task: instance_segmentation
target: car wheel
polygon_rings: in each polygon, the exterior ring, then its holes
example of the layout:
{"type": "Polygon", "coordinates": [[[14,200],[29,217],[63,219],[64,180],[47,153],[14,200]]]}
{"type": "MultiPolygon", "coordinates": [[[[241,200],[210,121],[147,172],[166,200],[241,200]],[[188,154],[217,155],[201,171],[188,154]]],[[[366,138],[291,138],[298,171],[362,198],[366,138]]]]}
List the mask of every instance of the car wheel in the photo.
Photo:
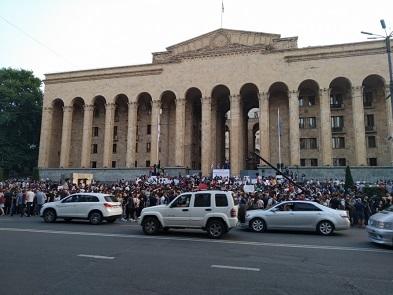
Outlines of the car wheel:
{"type": "Polygon", "coordinates": [[[154,217],[146,217],[143,221],[143,225],[142,225],[144,233],[148,235],[154,235],[158,233],[160,226],[158,220],[154,217]]]}
{"type": "Polygon", "coordinates": [[[209,237],[215,239],[217,239],[221,237],[226,231],[225,227],[222,221],[218,220],[215,220],[211,221],[207,224],[206,229],[209,237]]]}
{"type": "Polygon", "coordinates": [[[91,214],[90,212],[89,219],[90,223],[94,225],[97,225],[101,223],[103,218],[101,213],[99,212],[92,212],[91,214]]]}
{"type": "Polygon", "coordinates": [[[72,219],[73,218],[64,218],[65,222],[70,222],[72,219]]]}
{"type": "Polygon", "coordinates": [[[114,223],[115,222],[117,218],[109,218],[105,220],[109,223],[114,223]]]}
{"type": "Polygon", "coordinates": [[[48,223],[54,223],[56,221],[57,215],[56,217],[56,212],[52,209],[48,209],[44,211],[43,217],[45,222],[48,223]]]}
{"type": "Polygon", "coordinates": [[[320,222],[317,227],[317,232],[322,235],[326,236],[331,235],[334,231],[334,225],[329,221],[325,221],[327,220],[320,222]]]}
{"type": "Polygon", "coordinates": [[[252,231],[257,232],[265,232],[266,230],[266,225],[265,221],[260,218],[255,218],[251,220],[249,226],[250,227],[252,231]]]}

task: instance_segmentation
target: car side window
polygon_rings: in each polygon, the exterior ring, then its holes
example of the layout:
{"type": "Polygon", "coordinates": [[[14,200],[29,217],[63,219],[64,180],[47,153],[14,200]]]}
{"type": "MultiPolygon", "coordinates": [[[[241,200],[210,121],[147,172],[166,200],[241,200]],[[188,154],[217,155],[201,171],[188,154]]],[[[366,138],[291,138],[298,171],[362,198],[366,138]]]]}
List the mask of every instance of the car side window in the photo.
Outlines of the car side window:
{"type": "Polygon", "coordinates": [[[99,202],[99,200],[96,196],[88,195],[82,195],[78,198],[80,199],[79,202],[99,202]]]}
{"type": "Polygon", "coordinates": [[[189,207],[191,198],[191,194],[185,194],[187,195],[182,195],[177,198],[171,206],[172,208],[185,207],[189,207]]]}
{"type": "Polygon", "coordinates": [[[277,207],[278,209],[278,211],[293,211],[294,209],[294,204],[292,203],[285,203],[283,204],[282,204],[277,207]]]}
{"type": "Polygon", "coordinates": [[[294,204],[294,211],[322,211],[319,208],[312,204],[306,203],[301,203],[299,202],[294,204]]]}
{"type": "Polygon", "coordinates": [[[208,193],[202,193],[198,194],[195,194],[194,205],[194,207],[210,207],[211,205],[211,195],[208,193]]]}
{"type": "Polygon", "coordinates": [[[62,201],[62,203],[72,203],[79,202],[79,195],[73,195],[62,201]]]}
{"type": "Polygon", "coordinates": [[[215,197],[215,201],[216,207],[226,207],[228,206],[228,202],[227,195],[225,194],[216,194],[215,197]]]}

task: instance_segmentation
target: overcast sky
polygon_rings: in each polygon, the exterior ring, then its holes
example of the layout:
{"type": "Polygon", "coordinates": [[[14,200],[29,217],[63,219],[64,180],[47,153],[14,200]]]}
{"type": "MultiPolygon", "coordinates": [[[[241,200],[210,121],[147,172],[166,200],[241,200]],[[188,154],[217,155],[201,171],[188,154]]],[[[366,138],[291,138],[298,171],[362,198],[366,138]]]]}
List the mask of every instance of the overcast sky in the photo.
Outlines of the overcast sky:
{"type": "MultiPolygon", "coordinates": [[[[220,28],[221,0],[27,0],[0,0],[0,67],[22,68],[32,70],[38,77],[43,78],[45,73],[61,72],[73,70],[151,63],[151,52],[162,51],[169,46],[220,28]]],[[[309,0],[277,0],[273,1],[255,0],[224,0],[223,28],[227,28],[280,34],[284,37],[298,36],[299,47],[354,42],[366,40],[366,36],[359,33],[362,30],[383,34],[379,21],[383,17],[389,27],[393,27],[393,0],[309,0]]]]}

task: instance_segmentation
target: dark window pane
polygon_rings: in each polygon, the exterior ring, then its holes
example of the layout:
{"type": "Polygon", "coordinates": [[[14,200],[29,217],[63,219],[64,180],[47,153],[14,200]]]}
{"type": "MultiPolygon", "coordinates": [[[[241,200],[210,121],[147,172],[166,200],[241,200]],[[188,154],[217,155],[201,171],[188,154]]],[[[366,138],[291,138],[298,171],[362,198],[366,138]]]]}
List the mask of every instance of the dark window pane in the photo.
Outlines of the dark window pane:
{"type": "Polygon", "coordinates": [[[225,194],[216,194],[215,197],[215,201],[216,207],[226,207],[228,206],[228,202],[227,197],[225,194]]]}
{"type": "Polygon", "coordinates": [[[195,197],[194,203],[194,207],[210,207],[211,203],[210,199],[210,194],[196,194],[195,197]]]}
{"type": "Polygon", "coordinates": [[[294,206],[294,211],[322,211],[314,205],[313,204],[305,203],[295,203],[294,206]]]}

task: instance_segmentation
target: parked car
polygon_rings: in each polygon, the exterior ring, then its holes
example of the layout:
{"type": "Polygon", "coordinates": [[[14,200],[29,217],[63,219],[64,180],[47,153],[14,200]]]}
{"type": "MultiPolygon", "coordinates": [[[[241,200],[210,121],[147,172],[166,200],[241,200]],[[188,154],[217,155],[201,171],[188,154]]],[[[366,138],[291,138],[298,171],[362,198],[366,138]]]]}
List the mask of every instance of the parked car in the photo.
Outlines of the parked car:
{"type": "Polygon", "coordinates": [[[368,233],[369,240],[375,243],[388,245],[393,246],[393,204],[391,206],[382,211],[375,214],[370,217],[366,228],[368,233]]]}
{"type": "Polygon", "coordinates": [[[181,194],[167,205],[159,205],[142,209],[141,215],[138,221],[142,227],[145,234],[151,235],[156,234],[161,230],[166,231],[171,228],[192,228],[206,230],[210,238],[219,238],[237,225],[237,212],[238,208],[237,203],[233,196],[232,192],[216,191],[199,191],[197,192],[189,192],[181,194]]]}
{"type": "Polygon", "coordinates": [[[256,232],[263,232],[268,229],[281,230],[311,231],[315,231],[322,235],[330,235],[336,230],[344,230],[350,228],[350,222],[347,212],[343,210],[335,210],[311,201],[285,201],[267,210],[257,210],[247,211],[245,221],[241,225],[242,227],[249,228],[256,232]]]}
{"type": "Polygon", "coordinates": [[[73,219],[85,219],[89,220],[91,224],[99,224],[104,220],[111,223],[115,222],[122,214],[122,210],[121,203],[116,201],[115,197],[111,195],[99,193],[78,193],[69,196],[61,200],[44,204],[40,212],[40,216],[43,217],[44,221],[48,223],[54,223],[59,217],[69,222],[73,219]]]}

